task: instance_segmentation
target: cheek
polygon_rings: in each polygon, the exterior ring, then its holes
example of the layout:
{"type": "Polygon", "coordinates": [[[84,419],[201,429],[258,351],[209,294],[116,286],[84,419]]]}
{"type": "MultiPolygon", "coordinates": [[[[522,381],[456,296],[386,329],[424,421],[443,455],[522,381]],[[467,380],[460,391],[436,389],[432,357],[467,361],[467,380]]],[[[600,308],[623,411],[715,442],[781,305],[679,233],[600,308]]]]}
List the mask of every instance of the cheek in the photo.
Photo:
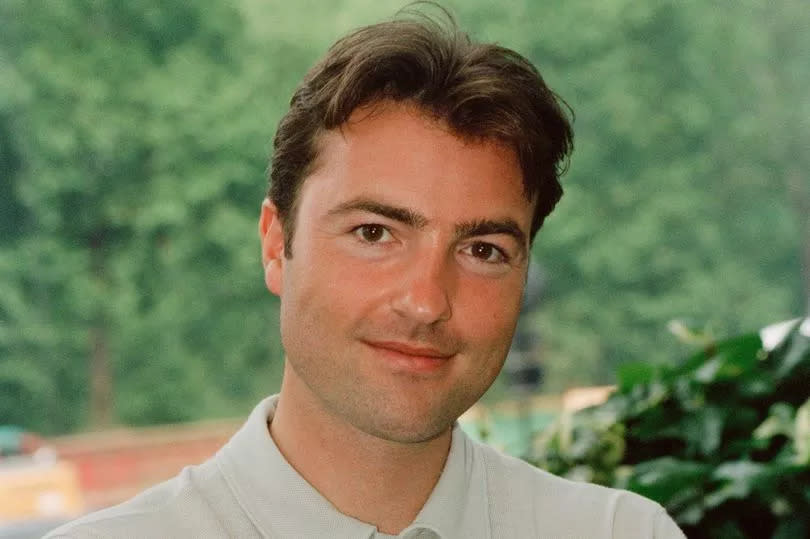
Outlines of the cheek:
{"type": "Polygon", "coordinates": [[[514,283],[462,283],[456,311],[460,318],[459,325],[468,334],[468,338],[486,343],[496,352],[509,347],[519,314],[522,289],[522,280],[514,283]]]}
{"type": "MultiPolygon", "coordinates": [[[[307,253],[317,253],[317,256],[294,258],[294,263],[288,266],[284,279],[285,295],[299,316],[317,320],[332,326],[341,325],[341,320],[346,320],[364,308],[385,286],[379,270],[365,261],[353,259],[333,250],[323,248],[316,250],[308,250],[307,253]]],[[[298,252],[304,254],[303,249],[298,252]]]]}
{"type": "Polygon", "coordinates": [[[472,311],[474,318],[459,322],[459,326],[465,327],[464,332],[469,362],[466,366],[474,381],[470,383],[475,386],[481,386],[482,392],[488,388],[500,372],[510,348],[516,323],[518,310],[511,303],[504,303],[504,298],[493,295],[487,297],[485,302],[480,294],[472,311]],[[498,305],[497,309],[492,305],[498,305]]]}

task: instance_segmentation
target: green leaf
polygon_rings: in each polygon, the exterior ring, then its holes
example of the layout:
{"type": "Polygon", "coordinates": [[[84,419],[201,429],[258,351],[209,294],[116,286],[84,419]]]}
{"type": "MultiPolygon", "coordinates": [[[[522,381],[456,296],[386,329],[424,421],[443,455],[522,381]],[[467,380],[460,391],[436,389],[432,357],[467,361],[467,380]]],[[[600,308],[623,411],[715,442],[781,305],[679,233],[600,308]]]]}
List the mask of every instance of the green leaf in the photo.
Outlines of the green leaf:
{"type": "Polygon", "coordinates": [[[762,347],[760,335],[753,333],[749,333],[714,343],[706,347],[700,352],[692,356],[680,367],[673,372],[674,377],[691,371],[695,373],[695,378],[704,383],[710,383],[719,378],[734,377],[757,363],[758,353],[762,347]]]}
{"type": "Polygon", "coordinates": [[[697,447],[699,452],[704,455],[708,455],[715,451],[719,446],[721,441],[724,423],[727,411],[714,406],[708,406],[691,415],[683,422],[684,432],[684,436],[693,446],[697,447]]]}
{"type": "Polygon", "coordinates": [[[797,409],[795,419],[795,424],[793,440],[796,451],[796,460],[798,464],[802,464],[810,466],[810,398],[802,406],[797,409]]]}
{"type": "Polygon", "coordinates": [[[681,460],[671,457],[663,457],[657,459],[646,461],[635,466],[632,478],[627,482],[630,489],[661,503],[665,504],[683,490],[701,482],[711,468],[707,464],[698,462],[681,460]]]}
{"type": "Polygon", "coordinates": [[[762,422],[753,432],[753,436],[758,439],[767,439],[777,435],[782,435],[793,438],[794,416],[794,410],[790,405],[783,403],[776,403],[769,409],[769,417],[762,422]]]}
{"type": "Polygon", "coordinates": [[[717,357],[713,357],[701,365],[695,372],[695,379],[704,384],[708,384],[715,381],[723,366],[721,358],[717,357]]]}
{"type": "Polygon", "coordinates": [[[715,357],[719,359],[720,364],[713,381],[721,380],[732,380],[737,378],[742,374],[758,364],[758,352],[762,349],[761,340],[758,334],[747,334],[720,342],[716,346],[715,357]]]}
{"type": "Polygon", "coordinates": [[[624,363],[619,366],[617,376],[620,391],[624,392],[635,386],[652,382],[658,370],[654,365],[649,362],[640,362],[634,362],[624,363]]]}
{"type": "MultiPolygon", "coordinates": [[[[810,362],[810,337],[805,336],[800,329],[801,325],[798,321],[796,325],[787,338],[773,353],[777,358],[778,366],[776,370],[776,375],[778,379],[786,377],[802,362],[810,362]]],[[[810,381],[808,381],[808,391],[810,391],[810,381]]]]}
{"type": "Polygon", "coordinates": [[[748,496],[754,488],[757,481],[762,475],[765,469],[765,465],[748,461],[738,461],[725,463],[717,467],[712,473],[712,478],[724,482],[723,487],[706,496],[705,502],[708,507],[715,507],[730,499],[742,499],[748,496]]]}

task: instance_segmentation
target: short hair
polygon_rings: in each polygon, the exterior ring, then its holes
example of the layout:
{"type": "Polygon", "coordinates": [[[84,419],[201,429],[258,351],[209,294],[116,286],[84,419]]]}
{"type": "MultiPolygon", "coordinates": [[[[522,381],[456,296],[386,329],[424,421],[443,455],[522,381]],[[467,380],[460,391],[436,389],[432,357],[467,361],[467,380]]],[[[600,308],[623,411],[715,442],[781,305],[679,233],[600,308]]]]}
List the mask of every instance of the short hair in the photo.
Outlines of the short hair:
{"type": "Polygon", "coordinates": [[[318,135],[343,125],[358,107],[388,100],[412,104],[445,124],[455,136],[476,140],[494,140],[515,149],[522,172],[524,193],[529,200],[538,197],[530,232],[531,240],[563,194],[558,178],[565,170],[573,144],[573,132],[563,106],[571,113],[570,107],[547,86],[536,68],[520,54],[496,44],[475,43],[458,28],[452,16],[444,10],[446,21],[440,21],[420,13],[415,17],[400,18],[360,28],[338,40],[307,74],[291,98],[289,111],[282,117],[274,138],[268,196],[275,205],[284,226],[285,255],[290,257],[298,197],[302,183],[313,171],[318,149],[318,135]]]}

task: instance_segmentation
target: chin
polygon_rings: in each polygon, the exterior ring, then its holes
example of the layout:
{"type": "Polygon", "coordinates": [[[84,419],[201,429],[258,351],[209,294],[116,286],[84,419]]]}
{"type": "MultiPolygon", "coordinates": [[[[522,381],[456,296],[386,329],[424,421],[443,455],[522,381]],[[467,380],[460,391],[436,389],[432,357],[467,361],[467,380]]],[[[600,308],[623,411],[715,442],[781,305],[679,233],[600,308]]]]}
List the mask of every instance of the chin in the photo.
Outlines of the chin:
{"type": "Polygon", "coordinates": [[[364,421],[356,422],[355,427],[364,432],[379,439],[400,443],[407,444],[428,442],[441,436],[449,431],[456,420],[446,417],[436,417],[429,421],[425,421],[425,417],[405,419],[401,417],[379,417],[368,418],[364,421]]]}
{"type": "Polygon", "coordinates": [[[428,442],[437,438],[448,432],[451,426],[448,425],[438,430],[420,430],[416,429],[410,430],[380,431],[374,436],[389,441],[404,444],[415,444],[428,442]]]}

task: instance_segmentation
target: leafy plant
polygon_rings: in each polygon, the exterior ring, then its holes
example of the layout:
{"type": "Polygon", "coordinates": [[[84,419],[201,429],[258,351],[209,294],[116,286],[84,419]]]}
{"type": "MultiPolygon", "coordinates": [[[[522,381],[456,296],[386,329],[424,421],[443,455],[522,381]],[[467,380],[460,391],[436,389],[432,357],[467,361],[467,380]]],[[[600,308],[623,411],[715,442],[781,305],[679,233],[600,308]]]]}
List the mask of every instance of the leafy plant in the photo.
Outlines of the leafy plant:
{"type": "Polygon", "coordinates": [[[527,460],[556,474],[631,490],[660,502],[690,537],[734,538],[755,537],[793,538],[810,536],[810,336],[800,330],[798,322],[772,351],[765,351],[758,334],[749,334],[710,344],[678,366],[655,366],[643,363],[626,364],[620,371],[617,391],[603,404],[560,419],[553,427],[539,435],[527,460]]]}

